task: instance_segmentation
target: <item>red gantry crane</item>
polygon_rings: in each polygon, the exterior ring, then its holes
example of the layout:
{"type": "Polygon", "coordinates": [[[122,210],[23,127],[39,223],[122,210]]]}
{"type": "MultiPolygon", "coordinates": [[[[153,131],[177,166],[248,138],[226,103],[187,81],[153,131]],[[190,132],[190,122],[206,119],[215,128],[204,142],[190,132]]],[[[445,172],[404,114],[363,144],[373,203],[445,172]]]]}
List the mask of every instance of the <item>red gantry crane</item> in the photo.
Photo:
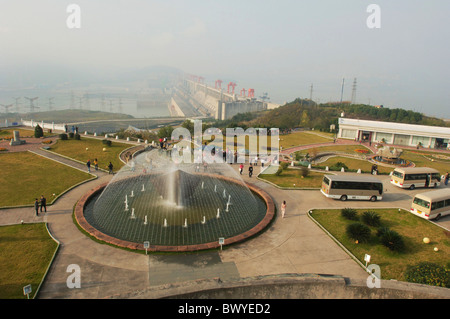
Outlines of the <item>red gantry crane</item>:
{"type": "Polygon", "coordinates": [[[250,98],[254,98],[254,89],[249,89],[248,92],[248,97],[250,98]]]}
{"type": "Polygon", "coordinates": [[[236,83],[232,82],[230,82],[227,86],[227,92],[233,94],[234,94],[235,86],[236,88],[236,83]],[[230,92],[230,85],[232,88],[232,92],[230,92]]]}

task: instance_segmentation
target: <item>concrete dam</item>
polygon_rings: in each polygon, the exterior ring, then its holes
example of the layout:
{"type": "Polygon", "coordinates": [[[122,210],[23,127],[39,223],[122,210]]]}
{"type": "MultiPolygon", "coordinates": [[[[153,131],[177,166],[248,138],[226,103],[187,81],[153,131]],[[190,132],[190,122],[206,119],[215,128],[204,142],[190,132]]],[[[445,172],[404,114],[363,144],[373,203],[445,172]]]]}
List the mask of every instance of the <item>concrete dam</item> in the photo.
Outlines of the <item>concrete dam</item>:
{"type": "Polygon", "coordinates": [[[217,120],[227,120],[239,113],[256,112],[276,108],[280,105],[260,99],[254,98],[254,90],[248,89],[248,95],[246,95],[247,90],[242,89],[238,95],[234,91],[236,85],[230,82],[226,91],[216,82],[215,87],[211,87],[204,83],[192,79],[184,78],[173,89],[172,95],[169,105],[169,109],[171,116],[184,117],[212,117],[217,120]]]}

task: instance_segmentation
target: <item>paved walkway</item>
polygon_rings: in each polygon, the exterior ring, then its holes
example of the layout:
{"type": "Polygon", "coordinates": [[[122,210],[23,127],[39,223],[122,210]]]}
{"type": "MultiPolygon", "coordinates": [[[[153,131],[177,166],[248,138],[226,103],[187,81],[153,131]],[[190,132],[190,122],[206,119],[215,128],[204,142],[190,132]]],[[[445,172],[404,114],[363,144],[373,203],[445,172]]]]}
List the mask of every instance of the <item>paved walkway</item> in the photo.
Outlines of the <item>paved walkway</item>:
{"type": "MultiPolygon", "coordinates": [[[[271,194],[278,208],[283,200],[287,200],[287,213],[284,219],[278,216],[270,227],[256,238],[220,251],[170,255],[153,254],[149,255],[138,254],[95,242],[79,231],[72,219],[73,207],[80,197],[91,189],[112,179],[112,175],[100,172],[97,179],[83,184],[60,197],[53,205],[49,206],[46,215],[35,217],[32,208],[9,209],[0,211],[0,224],[43,221],[47,222],[51,233],[62,244],[39,292],[39,298],[105,298],[113,296],[126,298],[137,291],[143,292],[141,297],[153,298],[150,287],[159,286],[164,289],[175,283],[204,279],[219,278],[225,282],[247,277],[293,273],[333,274],[355,279],[367,279],[367,273],[358,265],[307,216],[307,212],[313,208],[368,207],[368,202],[343,202],[326,199],[317,191],[282,190],[255,178],[262,166],[256,166],[253,178],[242,175],[244,181],[254,184],[271,194]],[[81,270],[81,289],[69,289],[66,282],[70,273],[66,269],[73,264],[79,265],[81,270]]],[[[370,203],[370,207],[402,207],[407,208],[411,200],[412,192],[406,193],[391,187],[386,177],[382,177],[388,190],[383,201],[370,203]]],[[[68,160],[66,164],[86,170],[83,164],[68,160]]],[[[443,223],[450,224],[450,218],[443,219],[443,223]]],[[[239,165],[232,165],[237,172],[239,165]]]]}

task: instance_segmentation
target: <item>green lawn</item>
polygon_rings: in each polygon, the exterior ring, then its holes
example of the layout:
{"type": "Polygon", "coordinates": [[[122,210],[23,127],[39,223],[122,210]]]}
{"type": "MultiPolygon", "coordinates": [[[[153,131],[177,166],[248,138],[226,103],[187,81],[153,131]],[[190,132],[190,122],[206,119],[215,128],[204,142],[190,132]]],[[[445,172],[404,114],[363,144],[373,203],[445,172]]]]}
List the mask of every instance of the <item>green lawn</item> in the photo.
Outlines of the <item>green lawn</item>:
{"type": "Polygon", "coordinates": [[[330,145],[328,146],[322,146],[314,147],[296,152],[295,153],[295,154],[299,154],[303,156],[309,153],[310,156],[316,153],[316,154],[328,152],[339,152],[351,154],[360,155],[373,154],[371,150],[362,145],[330,145]],[[359,150],[363,150],[368,153],[363,153],[356,151],[359,150]]]}
{"type": "Polygon", "coordinates": [[[42,157],[29,152],[10,153],[0,154],[1,169],[0,180],[0,207],[26,205],[33,205],[34,199],[44,195],[47,199],[48,205],[60,194],[68,188],[83,181],[90,179],[92,176],[88,174],[51,160],[42,157]]]}
{"type": "Polygon", "coordinates": [[[274,174],[260,174],[258,177],[264,180],[266,180],[277,185],[281,187],[300,188],[315,188],[319,189],[321,186],[323,178],[324,173],[314,172],[309,171],[308,177],[302,178],[300,169],[295,169],[289,168],[283,171],[278,177],[274,174]]]}
{"type": "MultiPolygon", "coordinates": [[[[319,163],[315,165],[312,165],[313,168],[318,166],[323,167],[327,167],[325,166],[331,167],[336,166],[336,163],[341,162],[345,164],[349,168],[347,169],[356,170],[361,169],[362,172],[370,172],[373,164],[365,160],[360,160],[355,158],[335,156],[330,158],[324,162],[319,163]]],[[[378,173],[384,173],[389,174],[394,169],[392,168],[378,165],[378,173]]]]}
{"type": "Polygon", "coordinates": [[[304,131],[295,132],[285,135],[279,135],[280,140],[279,145],[284,149],[299,146],[320,143],[326,143],[333,142],[333,138],[320,135],[304,131]]]}
{"type": "MultiPolygon", "coordinates": [[[[19,137],[24,138],[34,137],[34,130],[29,129],[13,128],[14,129],[7,128],[9,129],[4,129],[0,130],[0,139],[9,139],[9,140],[13,138],[13,131],[19,131],[19,137]]],[[[56,134],[51,134],[47,132],[47,128],[44,131],[44,137],[47,137],[56,134]]]]}
{"type": "Polygon", "coordinates": [[[411,161],[418,167],[429,167],[438,169],[442,176],[445,172],[450,171],[450,161],[441,159],[435,156],[440,155],[450,156],[450,154],[448,153],[428,152],[421,150],[414,151],[410,150],[404,150],[401,158],[411,161]],[[435,161],[431,161],[432,158],[435,161]]]}
{"type": "Polygon", "coordinates": [[[50,151],[60,154],[79,161],[85,164],[90,158],[91,164],[96,157],[99,163],[99,168],[106,169],[110,160],[114,167],[114,171],[119,170],[124,164],[120,161],[119,156],[122,151],[132,146],[133,145],[113,141],[111,146],[104,145],[101,140],[97,139],[80,137],[82,138],[79,140],[72,139],[64,140],[57,140],[57,142],[50,147],[50,151]],[[103,151],[104,147],[106,151],[103,151]]]}
{"type": "MultiPolygon", "coordinates": [[[[392,279],[404,281],[404,273],[409,265],[414,265],[420,262],[431,262],[448,267],[450,260],[450,233],[426,220],[412,214],[407,211],[395,209],[373,209],[381,218],[382,226],[386,226],[400,234],[403,238],[406,246],[404,252],[393,252],[381,244],[376,234],[376,228],[371,227],[371,240],[367,243],[357,243],[345,234],[346,226],[352,222],[347,220],[341,216],[341,210],[329,210],[313,210],[312,217],[317,221],[340,242],[360,261],[365,265],[364,258],[365,254],[371,255],[371,263],[376,264],[380,266],[382,279],[392,279]],[[423,237],[429,237],[431,241],[428,245],[423,243],[423,237]],[[434,247],[439,248],[438,252],[434,251],[434,247]]],[[[359,217],[366,210],[357,210],[359,217]]]]}
{"type": "Polygon", "coordinates": [[[44,223],[38,223],[34,224],[30,224],[7,226],[0,226],[0,299],[22,299],[27,298],[23,293],[23,287],[27,285],[31,284],[32,288],[32,292],[29,298],[33,298],[41,282],[57,246],[57,243],[49,236],[44,223]]]}

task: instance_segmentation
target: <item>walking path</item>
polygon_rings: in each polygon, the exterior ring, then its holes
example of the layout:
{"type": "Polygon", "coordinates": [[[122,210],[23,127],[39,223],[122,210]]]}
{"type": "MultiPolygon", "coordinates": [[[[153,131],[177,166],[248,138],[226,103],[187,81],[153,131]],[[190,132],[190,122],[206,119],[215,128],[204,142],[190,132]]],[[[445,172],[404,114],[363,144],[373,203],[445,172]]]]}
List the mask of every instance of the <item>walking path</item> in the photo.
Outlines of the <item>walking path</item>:
{"type": "MultiPolygon", "coordinates": [[[[61,244],[37,298],[101,298],[116,297],[127,298],[139,291],[143,298],[155,298],[155,289],[150,291],[148,287],[160,287],[156,291],[167,289],[176,284],[214,278],[219,278],[223,281],[231,281],[251,277],[294,273],[331,274],[359,280],[367,278],[367,273],[354,261],[306,215],[309,210],[315,208],[339,208],[348,207],[348,203],[326,199],[317,191],[282,190],[248,175],[241,176],[244,181],[260,187],[272,196],[278,208],[283,200],[288,201],[286,218],[277,217],[267,230],[258,236],[243,243],[218,251],[187,254],[161,255],[154,254],[148,255],[135,253],[96,242],[81,232],[74,223],[72,217],[74,205],[85,193],[101,184],[111,181],[113,176],[99,171],[96,179],[83,184],[64,194],[52,205],[47,207],[47,213],[35,218],[33,208],[21,208],[2,210],[0,214],[0,225],[24,222],[47,221],[50,232],[61,244]],[[81,267],[81,289],[71,289],[67,287],[68,266],[75,264],[81,267]]],[[[408,207],[412,196],[392,191],[386,195],[386,200],[370,204],[371,207],[408,207]]],[[[34,152],[64,163],[78,169],[86,170],[83,164],[40,150],[34,152]]],[[[368,206],[367,202],[351,202],[352,207],[361,208],[368,206]]],[[[232,166],[239,177],[238,164],[232,166]]],[[[258,174],[262,166],[256,166],[254,173],[258,174]]],[[[389,182],[385,180],[385,186],[389,188],[389,182]]]]}

